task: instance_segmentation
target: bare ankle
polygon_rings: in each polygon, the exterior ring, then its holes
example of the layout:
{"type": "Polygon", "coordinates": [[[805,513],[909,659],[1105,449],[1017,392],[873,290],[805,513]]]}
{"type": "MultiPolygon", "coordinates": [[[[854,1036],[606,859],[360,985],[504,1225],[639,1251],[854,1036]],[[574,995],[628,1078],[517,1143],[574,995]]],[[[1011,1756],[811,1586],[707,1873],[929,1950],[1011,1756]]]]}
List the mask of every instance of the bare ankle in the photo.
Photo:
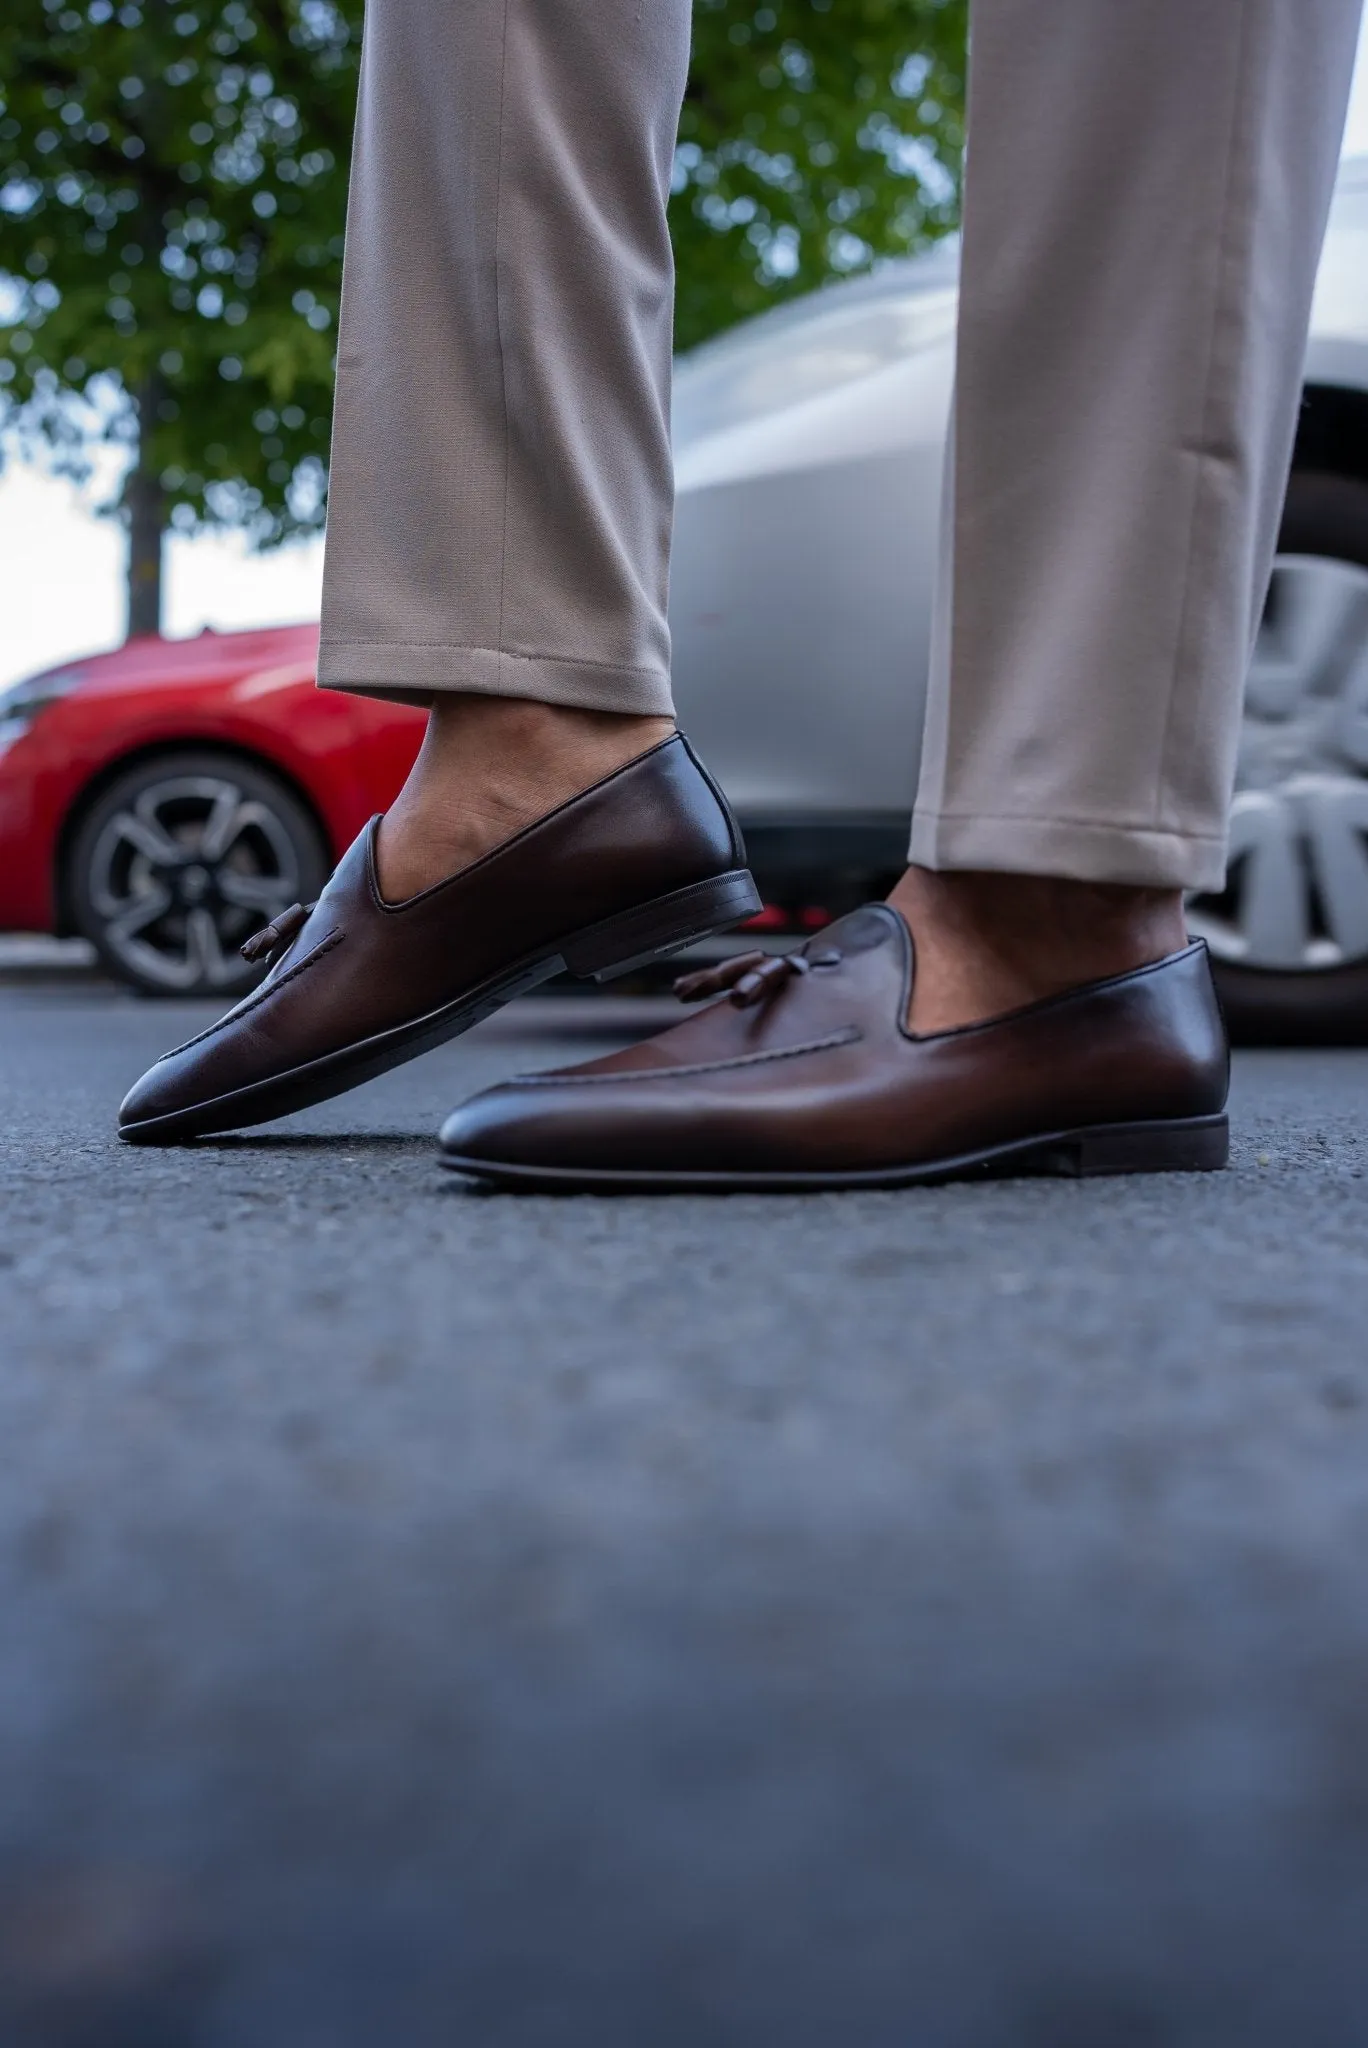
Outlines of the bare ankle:
{"type": "Polygon", "coordinates": [[[1186,942],[1182,891],[1084,882],[1055,877],[969,871],[934,872],[914,867],[909,869],[889,899],[913,931],[917,963],[909,1026],[921,1034],[973,1022],[1086,983],[1131,970],[1180,949],[1186,942]]]}
{"type": "Polygon", "coordinates": [[[417,760],[405,784],[382,822],[379,845],[380,885],[386,900],[399,901],[453,873],[671,735],[672,719],[580,710],[523,699],[452,693],[436,698],[417,760]]]}

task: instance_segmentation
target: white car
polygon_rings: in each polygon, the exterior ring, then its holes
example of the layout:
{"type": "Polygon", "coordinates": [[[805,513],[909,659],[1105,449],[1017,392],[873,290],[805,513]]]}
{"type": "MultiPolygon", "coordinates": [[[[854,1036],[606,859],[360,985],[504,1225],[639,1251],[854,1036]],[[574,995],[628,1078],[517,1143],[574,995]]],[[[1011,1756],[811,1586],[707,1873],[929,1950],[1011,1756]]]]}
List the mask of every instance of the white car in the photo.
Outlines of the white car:
{"type": "MultiPolygon", "coordinates": [[[[684,357],[677,366],[674,422],[679,496],[671,610],[680,716],[737,806],[764,894],[799,915],[805,903],[840,909],[901,870],[917,773],[937,537],[940,469],[951,394],[957,297],[957,250],[949,245],[766,313],[684,357]]],[[[1342,166],[1316,293],[1302,413],[1277,560],[1247,693],[1225,894],[1193,900],[1190,919],[1217,956],[1226,1003],[1245,1035],[1356,1036],[1368,1025],[1368,157],[1342,166]]]]}

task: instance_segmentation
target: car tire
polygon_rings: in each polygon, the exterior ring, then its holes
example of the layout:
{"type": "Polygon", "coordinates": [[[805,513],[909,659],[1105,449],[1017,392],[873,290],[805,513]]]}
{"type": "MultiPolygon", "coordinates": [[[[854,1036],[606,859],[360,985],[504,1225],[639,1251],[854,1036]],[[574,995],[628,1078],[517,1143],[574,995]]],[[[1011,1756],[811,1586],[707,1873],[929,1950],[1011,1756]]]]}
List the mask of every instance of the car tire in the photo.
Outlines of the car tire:
{"type": "Polygon", "coordinates": [[[63,880],[72,922],[112,976],[149,997],[235,999],[253,987],[264,971],[243,961],[238,950],[244,939],[291,903],[316,899],[331,866],[322,832],[296,793],[272,770],[230,754],[189,748],[153,755],[128,767],[96,792],[70,841],[63,880]]]}
{"type": "MultiPolygon", "coordinates": [[[[1233,1037],[1243,1044],[1360,1044],[1368,1042],[1368,959],[1310,971],[1267,969],[1217,959],[1214,963],[1217,984],[1233,1037]]],[[[1295,473],[1290,480],[1278,542],[1278,554],[1312,557],[1368,569],[1368,483],[1337,475],[1311,471],[1295,473]]]]}

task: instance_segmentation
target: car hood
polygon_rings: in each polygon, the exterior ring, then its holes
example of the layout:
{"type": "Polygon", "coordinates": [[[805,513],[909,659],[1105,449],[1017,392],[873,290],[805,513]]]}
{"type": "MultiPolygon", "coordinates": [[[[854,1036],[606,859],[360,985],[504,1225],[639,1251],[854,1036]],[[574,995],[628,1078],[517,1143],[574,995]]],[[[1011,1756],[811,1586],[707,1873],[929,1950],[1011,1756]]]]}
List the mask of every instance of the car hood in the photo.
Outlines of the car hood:
{"type": "Polygon", "coordinates": [[[316,664],[318,625],[307,623],[245,632],[210,632],[182,639],[139,636],[110,651],[63,663],[26,680],[24,690],[54,697],[113,695],[129,690],[181,692],[242,684],[265,688],[273,678],[283,683],[297,680],[301,669],[308,671],[316,664]]]}

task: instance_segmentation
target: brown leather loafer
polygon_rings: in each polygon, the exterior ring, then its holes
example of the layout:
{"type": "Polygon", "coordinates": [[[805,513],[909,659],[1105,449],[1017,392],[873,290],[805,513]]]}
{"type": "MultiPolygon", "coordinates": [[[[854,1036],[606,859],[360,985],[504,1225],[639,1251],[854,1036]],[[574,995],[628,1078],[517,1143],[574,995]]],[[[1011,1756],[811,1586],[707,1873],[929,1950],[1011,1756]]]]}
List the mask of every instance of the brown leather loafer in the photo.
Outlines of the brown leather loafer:
{"type": "Polygon", "coordinates": [[[880,904],[851,913],[787,958],[752,956],[678,985],[685,998],[729,989],[729,997],[641,1046],[572,1069],[518,1078],[481,1094],[452,1114],[440,1135],[444,1165],[500,1187],[551,1190],[794,1190],[897,1186],[984,1175],[1118,1173],[1212,1169],[1226,1164],[1228,1051],[1205,948],[1200,942],[1159,962],[967,1028],[916,1038],[905,1029],[913,967],[911,935],[896,912],[880,904]]]}
{"type": "Polygon", "coordinates": [[[287,912],[244,950],[271,963],[266,981],[210,1029],[162,1058],[132,1089],[120,1109],[120,1136],[137,1142],[177,1142],[282,1116],[344,1091],[458,1034],[512,998],[562,970],[603,981],[745,919],[760,907],[738,830],[723,797],[681,735],[674,735],[449,879],[396,906],[383,902],[375,878],[375,818],[345,855],[316,905],[287,912]]]}

